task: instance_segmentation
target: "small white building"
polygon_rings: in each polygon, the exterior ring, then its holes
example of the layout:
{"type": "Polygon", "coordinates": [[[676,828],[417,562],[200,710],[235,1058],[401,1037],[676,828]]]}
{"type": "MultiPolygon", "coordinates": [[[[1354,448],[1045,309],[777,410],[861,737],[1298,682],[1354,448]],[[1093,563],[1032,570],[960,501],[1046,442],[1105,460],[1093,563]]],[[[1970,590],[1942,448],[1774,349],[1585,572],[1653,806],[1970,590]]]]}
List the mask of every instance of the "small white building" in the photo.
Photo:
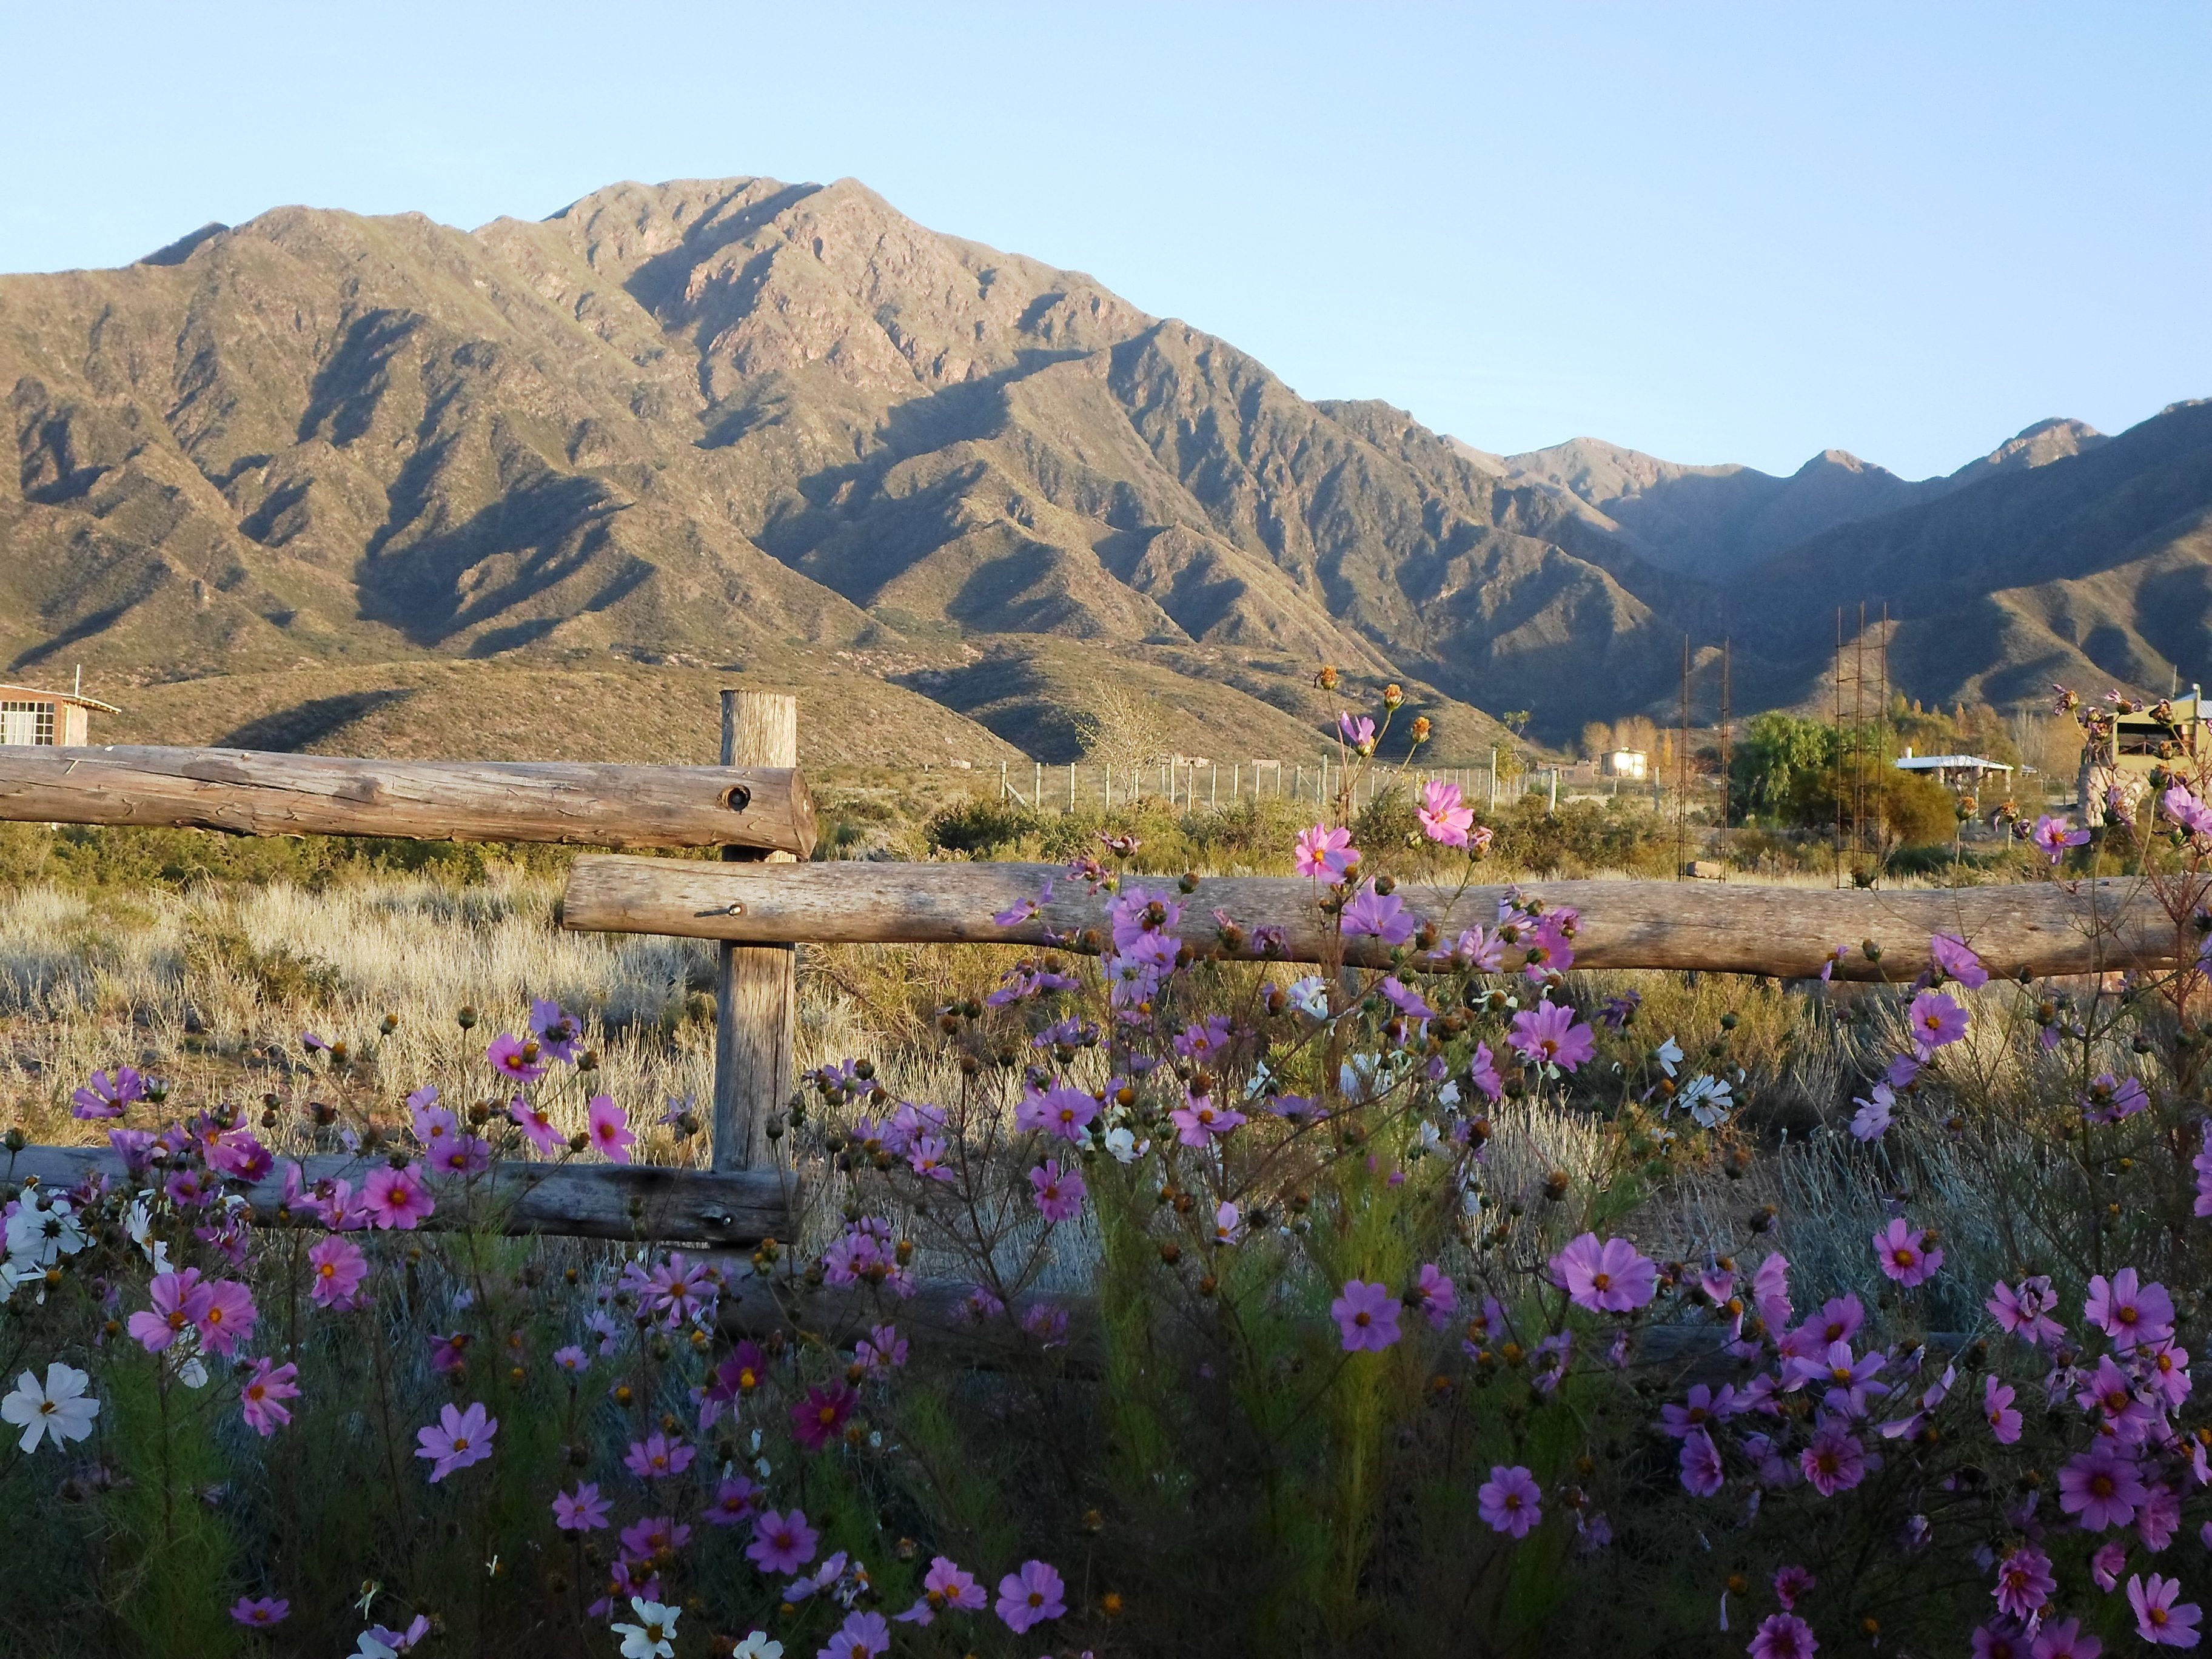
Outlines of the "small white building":
{"type": "Polygon", "coordinates": [[[1909,750],[1893,763],[1899,769],[1934,774],[1938,782],[1954,792],[1978,790],[1986,774],[2003,775],[1998,781],[2008,782],[2014,767],[1972,755],[1956,754],[1917,757],[1909,750]]]}
{"type": "Polygon", "coordinates": [[[74,693],[64,693],[21,685],[0,684],[0,745],[54,746],[83,746],[88,743],[88,715],[93,711],[112,714],[123,712],[112,705],[74,693]]]}
{"type": "Polygon", "coordinates": [[[1604,775],[1613,778],[1642,781],[1647,777],[1648,758],[1646,751],[1630,749],[1616,749],[1603,755],[1601,763],[1604,775]]]}

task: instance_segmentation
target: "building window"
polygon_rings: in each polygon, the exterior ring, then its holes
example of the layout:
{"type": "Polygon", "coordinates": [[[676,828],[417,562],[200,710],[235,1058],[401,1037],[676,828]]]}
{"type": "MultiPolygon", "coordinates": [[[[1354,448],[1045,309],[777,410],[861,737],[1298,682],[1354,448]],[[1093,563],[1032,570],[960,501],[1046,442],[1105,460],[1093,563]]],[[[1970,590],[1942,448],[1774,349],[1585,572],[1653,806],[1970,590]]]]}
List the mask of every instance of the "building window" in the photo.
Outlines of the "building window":
{"type": "Polygon", "coordinates": [[[51,702],[0,702],[0,745],[53,745],[56,742],[56,705],[51,702]]]}

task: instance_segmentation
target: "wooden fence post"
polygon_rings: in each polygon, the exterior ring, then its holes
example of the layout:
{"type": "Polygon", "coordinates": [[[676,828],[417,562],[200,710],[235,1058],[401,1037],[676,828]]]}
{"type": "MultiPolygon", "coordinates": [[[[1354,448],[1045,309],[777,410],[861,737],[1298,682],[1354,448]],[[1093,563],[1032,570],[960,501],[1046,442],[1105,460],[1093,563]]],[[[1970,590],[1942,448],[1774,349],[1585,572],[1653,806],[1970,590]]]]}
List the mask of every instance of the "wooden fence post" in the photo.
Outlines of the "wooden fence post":
{"type": "MultiPolygon", "coordinates": [[[[717,1170],[750,1169],[756,1157],[767,1115],[783,1109],[794,1085],[796,1011],[794,945],[722,945],[719,954],[712,1141],[712,1166],[717,1170]]],[[[720,756],[723,765],[797,765],[797,699],[787,694],[724,690],[721,694],[720,756]]],[[[758,860],[763,855],[740,848],[725,848],[722,857],[730,862],[758,860]]],[[[768,861],[796,862],[787,854],[769,854],[768,861]]]]}

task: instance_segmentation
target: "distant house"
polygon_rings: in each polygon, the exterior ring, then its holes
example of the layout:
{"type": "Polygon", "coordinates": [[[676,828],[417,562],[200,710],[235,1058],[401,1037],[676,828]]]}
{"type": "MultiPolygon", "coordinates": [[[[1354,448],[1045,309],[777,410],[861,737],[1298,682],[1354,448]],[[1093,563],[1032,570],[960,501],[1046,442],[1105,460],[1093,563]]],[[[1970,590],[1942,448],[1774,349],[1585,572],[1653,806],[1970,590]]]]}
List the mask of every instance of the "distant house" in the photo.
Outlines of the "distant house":
{"type": "Polygon", "coordinates": [[[88,716],[93,710],[112,715],[123,712],[112,705],[74,693],[66,693],[21,685],[0,684],[0,745],[82,746],[88,742],[88,716]]]}
{"type": "Polygon", "coordinates": [[[1990,774],[2005,775],[1999,781],[2008,782],[2014,767],[1966,753],[1919,757],[1908,749],[1905,754],[1893,763],[1898,769],[1932,774],[1939,783],[1958,793],[1978,791],[1984,776],[1990,774]]]}
{"type": "Polygon", "coordinates": [[[1646,751],[1630,749],[1619,749],[1609,751],[1602,757],[1602,769],[1605,775],[1619,779],[1642,781],[1647,777],[1648,758],[1646,751]]]}
{"type": "Polygon", "coordinates": [[[2097,821],[2093,812],[2116,787],[2132,805],[2147,791],[2152,772],[2160,768],[2191,776],[2201,761],[2204,745],[2201,688],[2193,684],[2189,694],[2164,700],[2149,708],[2112,715],[2109,735],[2100,741],[2083,744],[2076,782],[2077,808],[2089,823],[2097,821]]]}

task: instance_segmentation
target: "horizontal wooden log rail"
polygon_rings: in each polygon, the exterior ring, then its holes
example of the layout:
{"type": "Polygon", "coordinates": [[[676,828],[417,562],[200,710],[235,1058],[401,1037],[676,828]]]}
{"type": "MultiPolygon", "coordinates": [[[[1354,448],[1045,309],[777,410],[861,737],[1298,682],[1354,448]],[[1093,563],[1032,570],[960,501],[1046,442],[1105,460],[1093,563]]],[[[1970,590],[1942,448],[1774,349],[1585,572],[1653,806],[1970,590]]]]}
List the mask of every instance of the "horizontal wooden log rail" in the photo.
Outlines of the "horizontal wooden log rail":
{"type": "Polygon", "coordinates": [[[809,855],[817,838],[816,814],[809,789],[796,767],[699,767],[386,761],[231,750],[136,746],[70,747],[0,746],[0,820],[200,829],[257,836],[320,834],[642,848],[739,847],[809,855]]]}
{"type": "MultiPolygon", "coordinates": [[[[1858,891],[1735,884],[1540,880],[1453,890],[1407,881],[1396,890],[1407,908],[1438,925],[1447,943],[1463,927],[1495,923],[1500,899],[1516,892],[1581,912],[1574,952],[1580,968],[1698,969],[1799,978],[1819,976],[1834,946],[1849,946],[1837,977],[1908,981],[1929,966],[1929,937],[1941,931],[1966,938],[1995,974],[2044,976],[2170,963],[2176,949],[2176,928],[2140,880],[2106,879],[1936,890],[1858,891]]],[[[1104,927],[1109,896],[1093,896],[1058,866],[1016,864],[908,865],[843,861],[789,866],[677,862],[611,855],[586,855],[573,866],[562,910],[565,927],[753,942],[1042,945],[1104,927]],[[1001,925],[992,919],[1036,897],[1050,878],[1054,894],[1037,915],[1001,925]]],[[[1328,962],[1338,941],[1316,905],[1316,884],[1297,878],[1203,878],[1184,896],[1179,934],[1195,947],[1219,945],[1218,909],[1243,930],[1236,957],[1258,958],[1260,927],[1280,928],[1289,961],[1328,962]]],[[[1370,938],[1344,940],[1346,960],[1376,966],[1389,951],[1370,938]]],[[[1130,883],[1175,893],[1173,878],[1131,878],[1130,883]]]]}
{"type": "MultiPolygon", "coordinates": [[[[791,1237],[793,1213],[784,1176],[768,1170],[708,1172],[646,1165],[505,1163],[478,1177],[465,1207],[458,1182],[434,1178],[429,1186],[437,1207],[423,1224],[431,1231],[452,1229],[469,1213],[494,1218],[507,1234],[541,1233],[623,1241],[647,1238],[723,1248],[750,1247],[765,1237],[791,1237]]],[[[21,1183],[33,1177],[49,1190],[61,1191],[96,1173],[121,1186],[133,1181],[120,1155],[101,1148],[30,1146],[11,1156],[0,1152],[0,1183],[21,1183]]],[[[328,1177],[349,1181],[357,1194],[375,1159],[322,1154],[301,1161],[309,1184],[328,1177]]],[[[283,1180],[275,1175],[241,1190],[258,1224],[275,1224],[283,1200],[283,1180]]]]}

